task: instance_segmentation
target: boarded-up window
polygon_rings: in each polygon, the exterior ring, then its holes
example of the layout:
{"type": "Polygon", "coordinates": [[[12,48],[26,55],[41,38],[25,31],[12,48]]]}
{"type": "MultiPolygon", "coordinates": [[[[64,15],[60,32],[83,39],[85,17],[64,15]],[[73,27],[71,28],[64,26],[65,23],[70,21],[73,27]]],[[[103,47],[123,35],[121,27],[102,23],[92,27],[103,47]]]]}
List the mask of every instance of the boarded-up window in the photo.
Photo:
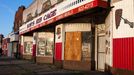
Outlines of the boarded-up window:
{"type": "Polygon", "coordinates": [[[81,46],[82,48],[81,43],[81,32],[67,32],[66,35],[66,39],[65,43],[66,41],[65,46],[65,60],[71,60],[80,61],[81,59],[81,46]]]}
{"type": "Polygon", "coordinates": [[[85,60],[90,60],[91,55],[90,46],[91,36],[91,32],[89,31],[90,32],[86,31],[88,32],[66,32],[66,36],[65,47],[65,60],[74,60],[78,61],[85,60]]]}

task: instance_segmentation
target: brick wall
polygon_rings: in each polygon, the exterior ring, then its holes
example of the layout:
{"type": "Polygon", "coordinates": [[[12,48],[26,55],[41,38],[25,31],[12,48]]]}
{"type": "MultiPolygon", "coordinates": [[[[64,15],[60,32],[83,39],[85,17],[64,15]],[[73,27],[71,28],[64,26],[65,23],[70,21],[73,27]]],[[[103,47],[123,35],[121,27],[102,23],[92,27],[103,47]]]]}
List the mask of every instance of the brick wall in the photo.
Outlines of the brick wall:
{"type": "Polygon", "coordinates": [[[19,28],[22,24],[23,20],[22,21],[23,16],[23,12],[25,9],[25,7],[24,6],[20,6],[16,12],[14,20],[14,24],[13,31],[15,32],[19,30],[19,28]]]}

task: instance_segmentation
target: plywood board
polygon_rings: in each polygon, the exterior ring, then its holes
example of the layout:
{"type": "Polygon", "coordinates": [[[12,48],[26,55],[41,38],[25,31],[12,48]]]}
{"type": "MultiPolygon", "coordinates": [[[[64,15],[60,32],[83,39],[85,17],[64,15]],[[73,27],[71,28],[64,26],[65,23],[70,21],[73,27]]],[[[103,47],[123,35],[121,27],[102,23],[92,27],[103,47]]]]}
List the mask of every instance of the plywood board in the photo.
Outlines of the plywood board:
{"type": "Polygon", "coordinates": [[[73,44],[74,42],[73,47],[74,45],[72,52],[73,52],[73,56],[72,57],[76,60],[81,60],[81,53],[82,49],[81,38],[81,32],[74,32],[73,35],[74,35],[73,40],[73,44]]]}
{"type": "Polygon", "coordinates": [[[66,34],[65,47],[65,60],[77,60],[77,61],[81,60],[81,51],[82,47],[81,42],[81,32],[67,32],[66,34]]]}
{"type": "Polygon", "coordinates": [[[70,32],[69,32],[67,33],[66,34],[65,47],[65,52],[64,50],[65,56],[64,54],[65,60],[71,60],[71,59],[72,51],[71,53],[72,49],[72,44],[71,46],[72,41],[71,43],[73,36],[72,34],[74,33],[70,32]]]}

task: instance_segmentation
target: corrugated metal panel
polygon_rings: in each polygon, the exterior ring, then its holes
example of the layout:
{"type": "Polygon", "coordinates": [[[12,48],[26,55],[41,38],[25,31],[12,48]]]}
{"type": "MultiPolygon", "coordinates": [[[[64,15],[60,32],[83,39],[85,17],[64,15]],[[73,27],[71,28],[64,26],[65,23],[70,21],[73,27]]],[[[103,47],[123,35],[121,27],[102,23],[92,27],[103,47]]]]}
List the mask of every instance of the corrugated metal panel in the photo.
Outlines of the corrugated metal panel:
{"type": "Polygon", "coordinates": [[[119,38],[121,39],[117,38],[119,39],[113,39],[113,67],[116,68],[126,69],[130,70],[134,70],[134,50],[133,52],[134,48],[134,38],[121,38],[123,39],[119,38]]]}
{"type": "Polygon", "coordinates": [[[91,24],[89,23],[67,23],[69,24],[65,24],[65,31],[68,32],[81,31],[91,31],[91,24]]]}
{"type": "Polygon", "coordinates": [[[131,26],[127,23],[125,23],[124,19],[126,19],[130,22],[134,22],[134,0],[124,0],[117,2],[113,3],[113,6],[115,6],[113,9],[113,66],[114,68],[125,69],[130,70],[134,70],[134,28],[130,27],[131,26]],[[121,13],[116,14],[117,10],[122,10],[122,15],[121,13]],[[119,27],[117,24],[117,17],[120,18],[119,23],[119,27]],[[119,15],[117,14],[121,14],[119,15]],[[121,15],[121,17],[119,16],[121,15]]]}
{"type": "Polygon", "coordinates": [[[112,5],[116,7],[113,8],[113,38],[121,38],[134,37],[134,29],[130,27],[130,24],[129,23],[125,23],[125,20],[124,19],[128,20],[130,22],[134,22],[134,7],[133,9],[134,5],[133,0],[124,0],[117,2],[112,5]]]}
{"type": "Polygon", "coordinates": [[[56,43],[55,46],[55,59],[58,60],[62,60],[62,43],[56,43]]]}

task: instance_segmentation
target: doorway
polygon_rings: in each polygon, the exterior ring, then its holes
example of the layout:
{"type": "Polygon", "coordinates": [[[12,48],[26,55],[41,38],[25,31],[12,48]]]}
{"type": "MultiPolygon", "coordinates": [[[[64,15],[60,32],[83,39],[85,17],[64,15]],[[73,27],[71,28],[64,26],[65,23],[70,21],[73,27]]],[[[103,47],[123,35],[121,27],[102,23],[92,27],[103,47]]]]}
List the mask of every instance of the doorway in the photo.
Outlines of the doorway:
{"type": "Polygon", "coordinates": [[[100,35],[99,37],[98,35],[98,50],[97,55],[98,53],[98,58],[97,56],[98,62],[97,61],[98,64],[97,69],[100,71],[104,71],[105,67],[106,56],[105,58],[106,55],[105,52],[106,54],[105,49],[105,45],[106,47],[105,42],[105,36],[104,35],[100,35]]]}

